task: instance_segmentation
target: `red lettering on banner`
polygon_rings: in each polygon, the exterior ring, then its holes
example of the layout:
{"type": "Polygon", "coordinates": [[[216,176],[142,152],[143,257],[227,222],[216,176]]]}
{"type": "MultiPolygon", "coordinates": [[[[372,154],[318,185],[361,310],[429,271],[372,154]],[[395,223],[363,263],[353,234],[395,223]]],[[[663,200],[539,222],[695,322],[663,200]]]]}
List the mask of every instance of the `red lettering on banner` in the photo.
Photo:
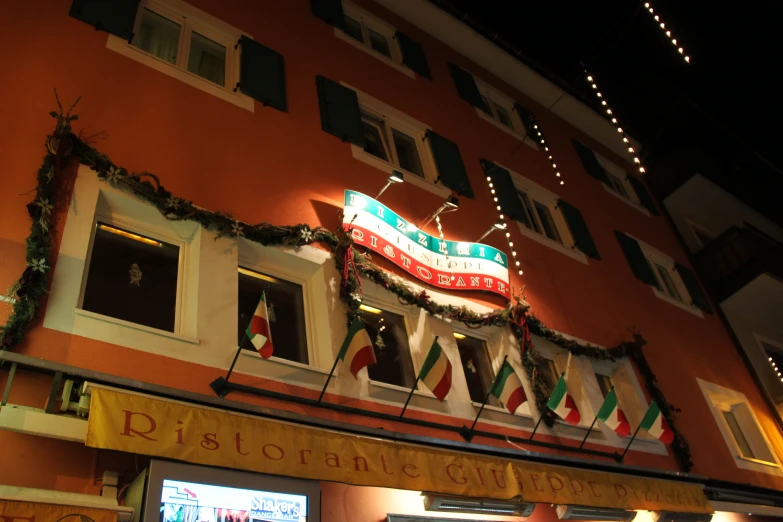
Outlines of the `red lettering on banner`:
{"type": "MultiPolygon", "coordinates": [[[[177,444],[184,444],[183,439],[183,433],[182,435],[183,428],[179,428],[175,430],[175,433],[177,433],[177,444]]],[[[177,424],[183,424],[183,421],[179,420],[181,421],[177,421],[177,424]]]]}
{"type": "Polygon", "coordinates": [[[357,471],[369,471],[368,463],[366,459],[366,458],[359,456],[353,458],[355,465],[356,472],[357,471]],[[360,469],[360,463],[362,464],[364,469],[360,469]]]}
{"type": "Polygon", "coordinates": [[[548,481],[551,488],[554,493],[555,491],[555,493],[564,489],[564,485],[563,481],[559,478],[555,476],[548,476],[548,481]],[[554,481],[556,481],[559,485],[559,487],[555,487],[554,481]]]}
{"type": "Polygon", "coordinates": [[[377,247],[377,239],[379,239],[375,236],[371,236],[370,241],[371,248],[372,247],[377,247]]]}
{"type": "Polygon", "coordinates": [[[300,463],[304,465],[308,465],[308,463],[305,459],[305,453],[309,454],[308,455],[312,453],[311,450],[307,449],[301,449],[303,450],[299,450],[300,459],[300,463]]]}
{"type": "Polygon", "coordinates": [[[516,469],[512,469],[518,487],[520,491],[524,491],[524,485],[521,479],[520,479],[516,469]]]}
{"type": "Polygon", "coordinates": [[[569,479],[570,486],[574,494],[577,495],[581,494],[584,490],[584,487],[581,482],[577,479],[569,479]],[[575,483],[579,485],[579,490],[577,491],[575,487],[575,483]]]}
{"type": "Polygon", "coordinates": [[[214,451],[218,449],[220,445],[216,438],[216,433],[205,433],[203,439],[200,444],[202,448],[210,451],[214,451]]]}
{"type": "Polygon", "coordinates": [[[480,285],[479,278],[479,277],[470,276],[471,283],[471,287],[477,287],[480,285]]]}
{"type": "Polygon", "coordinates": [[[281,447],[274,444],[269,443],[262,446],[262,452],[264,456],[271,460],[276,460],[274,461],[280,460],[285,457],[285,452],[281,447]],[[268,451],[269,447],[274,448],[274,450],[280,454],[277,458],[273,457],[268,451]]]}
{"type": "Polygon", "coordinates": [[[241,447],[241,442],[243,442],[240,432],[237,432],[235,437],[236,449],[237,453],[244,456],[249,454],[249,452],[242,452],[241,447]]]}
{"type": "Polygon", "coordinates": [[[459,484],[463,484],[467,483],[467,479],[463,477],[458,478],[453,476],[451,468],[453,467],[458,469],[462,473],[463,469],[461,465],[455,464],[451,464],[447,465],[446,470],[447,476],[455,483],[459,484]]]}
{"type": "Polygon", "coordinates": [[[483,475],[483,470],[480,468],[476,468],[476,470],[478,473],[479,478],[482,485],[482,486],[486,486],[483,475]]]}
{"type": "Polygon", "coordinates": [[[533,482],[534,488],[537,491],[544,491],[543,489],[538,482],[539,477],[538,474],[530,473],[528,473],[528,474],[533,482]]]}
{"type": "Polygon", "coordinates": [[[419,275],[422,279],[431,280],[433,276],[431,272],[425,268],[420,266],[417,266],[416,268],[419,275]]]}
{"type": "Polygon", "coordinates": [[[505,284],[501,281],[498,281],[498,291],[504,293],[505,293],[506,289],[506,288],[505,284]]]}
{"type": "Polygon", "coordinates": [[[413,464],[406,464],[402,466],[402,470],[404,474],[412,478],[416,478],[420,476],[420,474],[413,475],[407,471],[410,467],[413,471],[417,471],[417,466],[413,464]]]}
{"type": "Polygon", "coordinates": [[[594,481],[588,481],[588,484],[590,487],[594,497],[599,498],[603,496],[598,492],[596,490],[597,483],[594,481]]]}
{"type": "Polygon", "coordinates": [[[385,455],[382,454],[381,456],[381,460],[383,469],[386,474],[391,475],[395,473],[393,472],[389,472],[386,467],[387,462],[385,458],[385,455]]]}
{"type": "Polygon", "coordinates": [[[325,455],[325,462],[327,466],[334,468],[340,468],[341,466],[339,461],[339,457],[334,453],[330,453],[326,452],[325,455]]]}
{"type": "Polygon", "coordinates": [[[438,274],[438,283],[442,285],[450,285],[450,281],[451,281],[450,277],[447,275],[442,274],[438,274]]]}
{"type": "Polygon", "coordinates": [[[364,232],[361,230],[354,228],[352,230],[352,234],[353,238],[359,242],[364,242],[364,232]]]}
{"type": "Polygon", "coordinates": [[[484,277],[484,281],[487,288],[492,288],[492,278],[486,277],[484,277]]]}
{"type": "Polygon", "coordinates": [[[623,485],[619,484],[615,484],[614,486],[618,499],[622,499],[626,497],[627,495],[627,490],[623,485]]]}
{"type": "Polygon", "coordinates": [[[404,268],[410,268],[411,264],[411,260],[410,258],[406,256],[401,254],[400,257],[401,260],[403,264],[404,268]]]}
{"type": "Polygon", "coordinates": [[[493,477],[497,486],[504,489],[506,486],[506,480],[505,475],[502,470],[490,470],[493,475],[493,477]]]}
{"type": "Polygon", "coordinates": [[[459,276],[457,280],[457,286],[460,286],[465,287],[466,285],[465,281],[464,281],[463,277],[459,276]]]}
{"type": "Polygon", "coordinates": [[[147,440],[154,441],[158,440],[146,435],[152,433],[156,430],[157,425],[153,417],[144,413],[138,412],[132,412],[128,410],[122,410],[125,414],[125,420],[123,432],[119,435],[132,437],[132,436],[136,435],[147,440]],[[133,416],[138,416],[146,418],[149,423],[149,427],[147,431],[141,431],[131,428],[133,416]]]}

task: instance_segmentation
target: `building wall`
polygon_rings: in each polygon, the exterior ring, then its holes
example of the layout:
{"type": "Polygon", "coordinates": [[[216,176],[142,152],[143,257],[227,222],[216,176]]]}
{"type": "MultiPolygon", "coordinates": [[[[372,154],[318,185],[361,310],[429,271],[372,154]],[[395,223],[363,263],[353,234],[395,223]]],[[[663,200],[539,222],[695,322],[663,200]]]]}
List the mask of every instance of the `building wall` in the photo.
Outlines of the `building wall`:
{"type": "MultiPolygon", "coordinates": [[[[306,0],[267,3],[261,8],[238,1],[192,1],[193,5],[250,34],[285,57],[288,113],[255,104],[254,113],[234,106],[106,48],[108,35],[68,16],[69,1],[57,0],[44,9],[32,4],[20,4],[0,22],[0,47],[14,49],[4,67],[11,80],[0,85],[7,125],[0,129],[0,154],[5,159],[0,191],[7,199],[0,212],[0,286],[9,286],[22,273],[29,220],[25,209],[43,153],[42,142],[55,123],[46,114],[54,108],[53,86],[65,104],[82,95],[74,131],[128,170],[155,172],[171,192],[204,208],[227,211],[242,222],[303,223],[335,229],[345,187],[373,195],[384,183],[386,174],[352,158],[350,145],[322,131],[314,76],[319,74],[348,84],[425,123],[458,144],[477,199],[461,198],[461,210],[443,217],[449,239],[475,241],[497,218],[478,159],[496,160],[580,208],[603,259],[585,264],[512,231],[525,275],[511,277],[515,290],[524,292],[536,315],[553,329],[606,347],[630,338],[629,327],[640,329],[648,342],[645,352],[666,396],[682,410],[677,425],[691,442],[696,474],[774,487],[783,485],[777,476],[736,469],[696,382],[696,377],[744,392],[777,452],[783,449],[783,438],[723,328],[715,316],[698,317],[658,298],[632,274],[613,232],[627,232],[687,265],[687,258],[664,218],[649,216],[608,193],[599,182],[586,174],[570,142],[575,137],[619,165],[633,168],[625,161],[484,70],[370,1],[357,2],[419,41],[425,48],[434,80],[413,79],[335,37],[333,28],[312,16],[306,0]],[[566,181],[559,187],[545,155],[484,121],[457,95],[446,63],[455,62],[534,111],[566,181]]],[[[226,369],[234,352],[235,262],[242,247],[225,238],[215,242],[213,232],[197,232],[202,261],[195,299],[200,344],[171,342],[161,339],[139,346],[128,333],[116,338],[96,328],[90,337],[51,327],[49,313],[63,292],[54,287],[44,325],[36,324],[18,352],[143,381],[211,395],[208,384],[226,369]]],[[[337,274],[331,261],[315,248],[285,254],[267,249],[252,250],[262,263],[308,267],[321,294],[318,367],[328,370],[333,351],[345,334],[344,315],[336,296],[337,274]]],[[[242,382],[292,394],[314,396],[324,373],[242,359],[237,378],[242,382]]],[[[371,390],[365,378],[358,383],[340,376],[332,388],[332,400],[389,412],[399,411],[400,394],[371,390]]],[[[443,198],[407,184],[390,188],[383,203],[415,223],[439,206],[443,198]]],[[[458,426],[471,416],[456,367],[455,396],[442,407],[426,396],[417,396],[411,414],[458,426]]],[[[65,197],[57,205],[57,265],[67,266],[72,245],[64,240],[83,202],[65,197]]],[[[449,335],[449,325],[417,310],[408,310],[419,357],[434,333],[449,335]]],[[[372,426],[376,421],[269,399],[235,396],[236,400],[372,426]]],[[[626,463],[676,470],[676,462],[654,443],[645,440],[626,463]]],[[[442,295],[428,289],[431,295],[484,310],[505,305],[496,298],[442,295]]],[[[70,166],[60,181],[64,195],[93,173],[70,166]]],[[[499,432],[521,435],[535,420],[532,415],[500,422],[499,432]]],[[[507,332],[490,332],[497,340],[496,357],[515,353],[507,332]]],[[[385,428],[451,438],[457,436],[396,423],[385,428]]],[[[580,432],[541,433],[544,440],[580,438],[580,432]]],[[[493,234],[485,242],[504,251],[508,248],[500,234],[493,234]]],[[[367,284],[364,291],[385,300],[389,296],[367,284]]],[[[21,463],[15,454],[1,464],[10,469],[21,463]]],[[[452,342],[443,345],[454,361],[458,361],[452,342]]],[[[106,184],[96,190],[114,193],[106,184]]]]}

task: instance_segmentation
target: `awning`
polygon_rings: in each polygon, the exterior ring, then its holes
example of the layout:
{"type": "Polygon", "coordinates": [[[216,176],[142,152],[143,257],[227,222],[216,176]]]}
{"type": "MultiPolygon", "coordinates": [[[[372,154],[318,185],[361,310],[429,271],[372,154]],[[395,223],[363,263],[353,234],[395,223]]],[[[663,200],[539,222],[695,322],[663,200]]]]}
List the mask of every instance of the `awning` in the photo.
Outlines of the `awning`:
{"type": "Polygon", "coordinates": [[[88,446],[257,472],[360,485],[434,492],[462,496],[504,499],[519,497],[528,502],[583,505],[587,506],[700,513],[713,513],[700,485],[520,461],[490,458],[305,427],[209,409],[96,387],[92,391],[87,440],[88,446]]]}

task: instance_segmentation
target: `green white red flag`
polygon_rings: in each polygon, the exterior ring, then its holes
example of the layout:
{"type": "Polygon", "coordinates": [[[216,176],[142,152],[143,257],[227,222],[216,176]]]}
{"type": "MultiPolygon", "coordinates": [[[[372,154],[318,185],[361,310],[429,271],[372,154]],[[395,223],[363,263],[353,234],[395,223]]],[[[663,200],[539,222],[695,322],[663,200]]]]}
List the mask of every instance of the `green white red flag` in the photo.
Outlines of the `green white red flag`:
{"type": "Polygon", "coordinates": [[[650,406],[641,423],[640,427],[665,444],[669,444],[673,442],[674,436],[673,432],[666,421],[657,403],[653,401],[650,406]]]}
{"type": "Polygon", "coordinates": [[[369,334],[366,331],[363,323],[357,315],[352,322],[347,335],[338,354],[338,359],[342,360],[348,367],[356,379],[360,370],[371,364],[376,363],[376,357],[369,334]]]}
{"type": "Polygon", "coordinates": [[[452,380],[452,367],[451,363],[439,344],[436,339],[432,345],[419,374],[419,378],[436,397],[442,402],[450,391],[452,380]]]}
{"type": "Polygon", "coordinates": [[[525,392],[522,383],[513,367],[505,360],[499,372],[491,393],[513,414],[517,409],[521,405],[527,400],[525,392]]]}
{"type": "Polygon", "coordinates": [[[613,429],[618,436],[624,437],[630,434],[631,428],[626,416],[620,407],[614,389],[612,389],[607,395],[602,405],[597,414],[597,418],[603,421],[609,428],[613,429]]]}
{"type": "Polygon", "coordinates": [[[266,295],[264,291],[246,331],[247,337],[258,352],[265,360],[273,355],[273,347],[270,327],[268,319],[268,312],[266,302],[266,295]]]}
{"type": "Polygon", "coordinates": [[[561,375],[547,403],[547,407],[567,423],[573,425],[578,425],[581,419],[581,415],[577,408],[574,400],[567,392],[567,387],[564,375],[561,375]]]}

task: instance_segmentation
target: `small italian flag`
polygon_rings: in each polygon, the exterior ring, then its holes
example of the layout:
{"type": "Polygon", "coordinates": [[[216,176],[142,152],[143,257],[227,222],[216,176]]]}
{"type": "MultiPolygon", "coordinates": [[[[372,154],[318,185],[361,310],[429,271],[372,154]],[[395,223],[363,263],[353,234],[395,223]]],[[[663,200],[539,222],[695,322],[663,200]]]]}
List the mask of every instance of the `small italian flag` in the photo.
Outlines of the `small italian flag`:
{"type": "Polygon", "coordinates": [[[615,391],[612,389],[607,395],[602,405],[597,414],[597,418],[603,421],[609,427],[614,430],[619,437],[624,437],[630,434],[631,429],[630,424],[619,405],[615,391]]]}
{"type": "Polygon", "coordinates": [[[673,442],[674,436],[673,432],[665,420],[659,407],[655,401],[653,401],[639,426],[644,429],[650,434],[665,444],[669,444],[673,442]]]}
{"type": "Polygon", "coordinates": [[[419,378],[436,397],[442,402],[450,391],[452,380],[452,367],[451,363],[439,344],[436,337],[425,360],[419,375],[419,378]]]}
{"type": "Polygon", "coordinates": [[[338,359],[342,360],[349,368],[356,379],[359,371],[367,366],[376,362],[376,358],[372,343],[361,319],[357,315],[352,322],[347,335],[338,354],[338,359]]]}
{"type": "Polygon", "coordinates": [[[499,372],[493,387],[491,393],[504,404],[508,411],[513,414],[517,409],[521,405],[527,400],[526,395],[521,382],[516,372],[508,362],[505,361],[499,372]]]}
{"type": "Polygon", "coordinates": [[[573,425],[579,424],[581,417],[574,400],[567,392],[567,387],[564,375],[561,375],[547,403],[547,407],[551,410],[567,423],[573,425]]]}
{"type": "Polygon", "coordinates": [[[266,302],[266,295],[264,291],[246,331],[246,335],[260,355],[266,360],[273,355],[273,347],[270,328],[268,320],[268,314],[266,302]]]}

